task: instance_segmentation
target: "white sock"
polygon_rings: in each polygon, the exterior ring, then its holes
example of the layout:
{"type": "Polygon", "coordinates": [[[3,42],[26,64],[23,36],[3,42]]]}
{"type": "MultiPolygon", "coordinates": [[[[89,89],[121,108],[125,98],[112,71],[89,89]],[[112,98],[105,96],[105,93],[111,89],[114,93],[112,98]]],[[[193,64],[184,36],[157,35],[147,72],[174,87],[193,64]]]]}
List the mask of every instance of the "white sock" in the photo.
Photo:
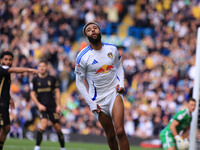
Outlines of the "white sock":
{"type": "Polygon", "coordinates": [[[67,150],[65,148],[61,148],[61,150],[67,150]]]}
{"type": "Polygon", "coordinates": [[[41,147],[36,145],[34,149],[35,150],[41,149],[39,148],[41,147]]]}

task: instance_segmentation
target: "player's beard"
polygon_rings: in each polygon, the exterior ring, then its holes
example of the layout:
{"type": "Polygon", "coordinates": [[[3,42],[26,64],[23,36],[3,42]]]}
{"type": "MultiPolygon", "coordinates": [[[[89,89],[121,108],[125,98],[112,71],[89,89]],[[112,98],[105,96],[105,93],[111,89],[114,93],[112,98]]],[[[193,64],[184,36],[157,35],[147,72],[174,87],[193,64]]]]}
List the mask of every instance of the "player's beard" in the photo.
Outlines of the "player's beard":
{"type": "Polygon", "coordinates": [[[6,65],[6,64],[2,62],[2,65],[5,66],[11,67],[12,65],[12,64],[10,65],[6,65]]]}
{"type": "Polygon", "coordinates": [[[101,41],[101,33],[99,33],[98,35],[97,33],[97,38],[95,39],[91,36],[87,36],[90,43],[91,41],[92,44],[96,44],[101,41]]]}

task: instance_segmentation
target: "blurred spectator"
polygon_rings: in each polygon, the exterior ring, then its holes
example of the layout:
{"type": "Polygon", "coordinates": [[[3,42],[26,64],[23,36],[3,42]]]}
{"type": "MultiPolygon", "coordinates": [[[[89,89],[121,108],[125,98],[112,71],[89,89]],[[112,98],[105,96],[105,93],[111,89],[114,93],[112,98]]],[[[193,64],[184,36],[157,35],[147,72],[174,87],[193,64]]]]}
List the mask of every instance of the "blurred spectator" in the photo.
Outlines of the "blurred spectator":
{"type": "Polygon", "coordinates": [[[138,127],[136,131],[137,136],[144,139],[144,138],[148,138],[152,137],[153,134],[152,130],[153,132],[153,125],[151,121],[149,120],[151,119],[145,116],[144,116],[140,118],[140,122],[138,127]]]}
{"type": "Polygon", "coordinates": [[[160,116],[155,116],[153,122],[154,127],[153,132],[154,139],[155,138],[159,139],[157,138],[159,138],[159,134],[160,132],[163,128],[162,121],[160,116]]]}
{"type": "Polygon", "coordinates": [[[17,122],[15,122],[11,125],[10,136],[10,137],[19,138],[21,138],[22,140],[23,136],[22,133],[23,135],[23,130],[22,129],[17,122]]]}
{"type": "Polygon", "coordinates": [[[28,84],[27,83],[24,87],[24,90],[22,96],[23,94],[23,96],[26,100],[28,103],[30,100],[30,89],[28,84]]]}
{"type": "Polygon", "coordinates": [[[126,118],[125,125],[125,129],[127,136],[129,136],[134,137],[135,135],[135,126],[133,120],[131,116],[125,116],[126,118]]]}
{"type": "Polygon", "coordinates": [[[128,10],[129,14],[133,20],[135,13],[136,9],[135,11],[136,7],[135,9],[136,0],[129,0],[128,3],[128,10]]]}
{"type": "Polygon", "coordinates": [[[96,17],[93,11],[92,10],[88,11],[85,15],[85,20],[86,24],[88,22],[94,22],[96,17]]]}

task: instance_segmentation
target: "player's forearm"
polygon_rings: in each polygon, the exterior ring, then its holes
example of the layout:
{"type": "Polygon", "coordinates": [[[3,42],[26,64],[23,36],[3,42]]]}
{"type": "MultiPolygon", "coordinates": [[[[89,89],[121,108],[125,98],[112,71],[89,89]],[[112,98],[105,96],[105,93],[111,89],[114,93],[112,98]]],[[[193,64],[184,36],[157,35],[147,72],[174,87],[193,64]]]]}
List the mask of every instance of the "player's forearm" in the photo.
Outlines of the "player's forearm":
{"type": "Polygon", "coordinates": [[[11,67],[10,69],[9,67],[8,73],[20,73],[27,72],[31,72],[31,69],[29,68],[15,67],[11,67]]]}
{"type": "Polygon", "coordinates": [[[117,71],[117,76],[119,79],[119,83],[120,87],[124,87],[124,72],[123,67],[121,61],[119,65],[117,65],[117,69],[116,67],[117,71]]]}
{"type": "Polygon", "coordinates": [[[182,135],[183,139],[187,138],[189,133],[189,128],[191,127],[187,127],[184,131],[182,135]]]}
{"type": "Polygon", "coordinates": [[[82,77],[78,75],[76,75],[76,85],[81,94],[86,101],[90,107],[91,110],[93,110],[97,109],[97,105],[96,102],[92,101],[89,95],[85,86],[83,82],[84,77],[82,77]]]}
{"type": "Polygon", "coordinates": [[[59,89],[58,88],[55,90],[56,102],[57,100],[57,105],[61,106],[61,102],[60,98],[61,98],[59,89]]]}
{"type": "Polygon", "coordinates": [[[170,130],[171,130],[173,136],[176,137],[174,136],[178,135],[176,128],[177,127],[171,124],[170,126],[170,130]]]}
{"type": "Polygon", "coordinates": [[[182,135],[183,139],[188,138],[188,132],[184,132],[182,135]]]}
{"type": "Polygon", "coordinates": [[[40,104],[38,100],[35,95],[35,92],[31,91],[31,94],[30,92],[31,97],[37,106],[40,104]]]}

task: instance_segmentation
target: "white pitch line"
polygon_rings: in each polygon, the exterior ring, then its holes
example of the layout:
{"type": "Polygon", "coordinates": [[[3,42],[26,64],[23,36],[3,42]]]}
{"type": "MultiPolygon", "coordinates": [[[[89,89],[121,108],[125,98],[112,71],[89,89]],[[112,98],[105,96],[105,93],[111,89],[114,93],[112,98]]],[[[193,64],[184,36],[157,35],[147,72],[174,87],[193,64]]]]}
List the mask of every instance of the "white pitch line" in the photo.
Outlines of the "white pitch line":
{"type": "MultiPolygon", "coordinates": [[[[23,149],[24,150],[28,150],[25,148],[34,148],[34,146],[18,146],[10,145],[6,145],[3,147],[8,148],[13,148],[13,149],[17,148],[21,148],[22,147],[23,149]]],[[[67,150],[88,150],[84,148],[79,148],[67,147],[66,145],[67,150]]],[[[45,146],[41,146],[42,149],[56,149],[59,147],[53,147],[45,146]]]]}

